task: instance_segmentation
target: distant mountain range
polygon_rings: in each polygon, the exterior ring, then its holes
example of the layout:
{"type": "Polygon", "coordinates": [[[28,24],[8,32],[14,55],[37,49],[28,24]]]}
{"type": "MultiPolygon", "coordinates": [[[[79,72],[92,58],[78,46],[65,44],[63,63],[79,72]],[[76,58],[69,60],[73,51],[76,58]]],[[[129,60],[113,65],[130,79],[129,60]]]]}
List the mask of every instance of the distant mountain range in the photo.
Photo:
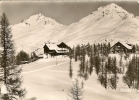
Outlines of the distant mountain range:
{"type": "Polygon", "coordinates": [[[50,18],[46,17],[41,14],[34,15],[25,20],[24,20],[20,23],[12,26],[12,29],[13,35],[16,45],[17,50],[21,50],[22,49],[28,52],[30,52],[36,49],[41,48],[43,47],[44,43],[49,42],[54,42],[59,43],[63,41],[64,42],[71,46],[78,44],[84,44],[90,42],[90,43],[101,42],[106,42],[110,41],[112,43],[119,41],[124,41],[132,43],[138,43],[139,41],[139,17],[135,17],[133,14],[129,13],[125,10],[117,5],[113,3],[112,4],[102,7],[100,7],[97,11],[93,12],[89,15],[84,18],[83,18],[78,22],[72,24],[68,26],[63,25],[50,18]]]}

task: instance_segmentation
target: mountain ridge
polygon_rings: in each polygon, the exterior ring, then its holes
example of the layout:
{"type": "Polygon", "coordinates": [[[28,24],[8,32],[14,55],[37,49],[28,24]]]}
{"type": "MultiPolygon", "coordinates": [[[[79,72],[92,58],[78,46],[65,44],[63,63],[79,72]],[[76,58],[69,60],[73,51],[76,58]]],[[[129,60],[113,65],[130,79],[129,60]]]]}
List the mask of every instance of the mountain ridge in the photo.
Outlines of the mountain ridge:
{"type": "MultiPolygon", "coordinates": [[[[60,24],[54,20],[45,16],[41,14],[37,14],[32,16],[18,24],[17,24],[12,27],[14,36],[14,38],[17,44],[21,43],[25,45],[35,46],[39,48],[42,48],[43,44],[48,41],[55,42],[65,42],[69,45],[72,46],[78,44],[84,44],[90,42],[90,43],[101,42],[107,41],[112,42],[121,40],[134,43],[139,41],[139,39],[137,39],[139,32],[139,17],[127,12],[127,11],[117,5],[113,3],[112,4],[102,7],[98,8],[98,10],[81,19],[81,20],[75,23],[73,23],[67,26],[60,24]],[[24,43],[25,39],[27,41],[24,43]],[[38,44],[37,46],[35,45],[38,44]]],[[[24,51],[34,51],[32,50],[37,48],[35,48],[31,48],[27,50],[24,51]]],[[[19,46],[16,47],[21,49],[21,48],[20,44],[19,46]]]]}
{"type": "MultiPolygon", "coordinates": [[[[117,32],[119,28],[120,29],[120,26],[124,26],[124,24],[127,24],[129,22],[130,25],[132,22],[134,27],[138,27],[139,26],[139,22],[138,18],[134,17],[134,15],[129,13],[121,7],[117,6],[119,5],[113,4],[111,4],[100,8],[98,8],[98,10],[85,17],[82,19],[77,23],[72,24],[73,27],[80,27],[81,25],[85,27],[86,26],[86,27],[85,31],[86,30],[90,27],[90,28],[94,28],[95,29],[91,31],[93,32],[87,31],[91,33],[89,34],[92,34],[92,32],[96,34],[96,33],[100,33],[101,29],[103,29],[103,30],[100,35],[104,36],[101,34],[104,33],[105,33],[106,29],[110,28],[114,28],[110,30],[111,31],[117,30],[117,32]],[[111,14],[109,14],[109,13],[102,17],[102,13],[105,12],[103,13],[110,12],[111,14]],[[117,15],[117,11],[121,11],[119,12],[121,16],[120,17],[118,13],[117,15]],[[97,27],[98,29],[99,30],[94,31],[97,27]],[[115,8],[113,9],[109,9],[111,8],[109,7],[115,8]],[[111,11],[115,11],[112,13],[111,12],[111,11]],[[85,23],[86,25],[82,25],[85,23]],[[117,9],[119,10],[114,10],[117,9]],[[100,29],[98,28],[101,27],[100,29]],[[116,5],[116,8],[115,7],[116,5]],[[98,20],[99,19],[101,20],[98,20]],[[119,23],[116,23],[117,22],[119,23]],[[75,24],[77,25],[74,25],[75,24]],[[117,26],[119,27],[116,27],[117,26]]],[[[84,34],[81,34],[81,31],[79,28],[77,29],[80,33],[80,35],[82,35],[83,37],[84,34]]],[[[117,34],[116,32],[113,34],[117,34]]],[[[98,38],[95,39],[98,40],[98,38]]],[[[107,32],[110,33],[109,31],[107,32]]],[[[73,33],[75,32],[70,32],[73,33]]],[[[78,33],[77,31],[76,34],[78,33]]],[[[87,32],[82,32],[85,33],[87,32]]],[[[122,27],[121,29],[122,31],[122,27]]],[[[125,30],[124,28],[123,30],[125,30]]],[[[83,29],[82,31],[84,31],[83,29]]],[[[124,32],[120,32],[122,33],[124,32]]],[[[112,35],[111,33],[110,35],[112,35]]],[[[80,40],[79,42],[81,42],[80,40]]],[[[72,44],[71,42],[70,44],[72,44]]],[[[133,31],[133,28],[132,29],[133,31]]]]}

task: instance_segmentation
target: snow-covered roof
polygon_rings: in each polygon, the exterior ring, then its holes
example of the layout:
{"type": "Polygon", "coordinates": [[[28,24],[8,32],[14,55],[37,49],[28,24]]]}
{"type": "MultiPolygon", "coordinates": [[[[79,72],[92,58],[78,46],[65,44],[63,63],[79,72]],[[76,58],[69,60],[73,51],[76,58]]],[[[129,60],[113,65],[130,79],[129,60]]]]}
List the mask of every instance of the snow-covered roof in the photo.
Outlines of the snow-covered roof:
{"type": "MultiPolygon", "coordinates": [[[[129,44],[125,42],[119,42],[120,43],[125,47],[128,49],[132,49],[132,46],[131,45],[127,45],[129,44]]],[[[112,48],[115,44],[119,43],[117,42],[118,43],[113,44],[112,48]]]]}
{"type": "Polygon", "coordinates": [[[131,46],[124,42],[119,42],[126,47],[128,49],[132,49],[132,46],[131,46]]]}
{"type": "Polygon", "coordinates": [[[52,50],[62,50],[56,45],[58,44],[46,44],[49,49],[52,50]]]}

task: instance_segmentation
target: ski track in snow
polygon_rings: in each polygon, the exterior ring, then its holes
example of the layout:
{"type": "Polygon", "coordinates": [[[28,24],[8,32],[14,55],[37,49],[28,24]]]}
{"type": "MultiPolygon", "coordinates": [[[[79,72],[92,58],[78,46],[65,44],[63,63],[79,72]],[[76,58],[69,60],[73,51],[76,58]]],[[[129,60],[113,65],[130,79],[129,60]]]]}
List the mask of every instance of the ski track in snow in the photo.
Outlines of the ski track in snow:
{"type": "Polygon", "coordinates": [[[46,69],[54,67],[60,65],[70,62],[68,61],[66,62],[64,62],[59,64],[46,67],[39,69],[31,71],[23,72],[23,74],[28,74],[29,73],[36,72],[46,69]]]}

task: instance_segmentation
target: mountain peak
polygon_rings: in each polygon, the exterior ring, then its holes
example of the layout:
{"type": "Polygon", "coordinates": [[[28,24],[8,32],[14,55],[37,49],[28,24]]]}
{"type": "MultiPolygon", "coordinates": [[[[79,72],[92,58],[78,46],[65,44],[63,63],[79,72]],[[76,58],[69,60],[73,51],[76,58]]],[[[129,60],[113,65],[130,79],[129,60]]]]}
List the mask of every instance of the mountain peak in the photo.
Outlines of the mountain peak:
{"type": "Polygon", "coordinates": [[[98,10],[94,12],[91,13],[91,14],[84,18],[79,21],[80,22],[82,22],[87,21],[85,22],[90,21],[97,22],[101,20],[110,19],[108,20],[112,19],[119,20],[124,20],[128,18],[133,16],[133,15],[129,13],[121,7],[114,3],[111,3],[111,4],[98,8],[98,10]]]}
{"type": "Polygon", "coordinates": [[[105,18],[115,19],[119,19],[123,20],[132,15],[129,13],[121,7],[114,3],[113,3],[99,8],[98,9],[97,11],[92,13],[93,15],[91,16],[94,16],[95,14],[95,17],[97,13],[97,21],[102,19],[105,18]]]}
{"type": "Polygon", "coordinates": [[[106,10],[110,10],[108,11],[115,10],[123,12],[128,13],[127,11],[118,5],[114,3],[112,3],[110,4],[105,6],[99,7],[97,11],[93,12],[92,13],[92,14],[96,12],[104,10],[102,11],[106,10]]]}
{"type": "Polygon", "coordinates": [[[46,17],[41,13],[37,13],[39,14],[32,15],[31,18],[33,16],[37,18],[41,17],[48,18],[46,17]]]}
{"type": "Polygon", "coordinates": [[[38,14],[39,16],[43,16],[43,14],[41,13],[38,14]]]}
{"type": "Polygon", "coordinates": [[[118,7],[119,7],[117,4],[113,3],[110,4],[106,6],[108,6],[117,8],[118,7]]]}
{"type": "Polygon", "coordinates": [[[54,25],[61,25],[53,19],[48,17],[45,17],[43,14],[39,13],[34,15],[33,15],[29,17],[29,18],[22,21],[24,23],[27,25],[40,24],[41,23],[45,25],[49,24],[54,25]]]}
{"type": "Polygon", "coordinates": [[[129,13],[126,11],[126,10],[114,3],[112,3],[103,7],[101,7],[97,10],[101,10],[105,11],[108,10],[106,11],[110,10],[108,11],[114,11],[118,13],[123,12],[127,14],[129,13]]]}

